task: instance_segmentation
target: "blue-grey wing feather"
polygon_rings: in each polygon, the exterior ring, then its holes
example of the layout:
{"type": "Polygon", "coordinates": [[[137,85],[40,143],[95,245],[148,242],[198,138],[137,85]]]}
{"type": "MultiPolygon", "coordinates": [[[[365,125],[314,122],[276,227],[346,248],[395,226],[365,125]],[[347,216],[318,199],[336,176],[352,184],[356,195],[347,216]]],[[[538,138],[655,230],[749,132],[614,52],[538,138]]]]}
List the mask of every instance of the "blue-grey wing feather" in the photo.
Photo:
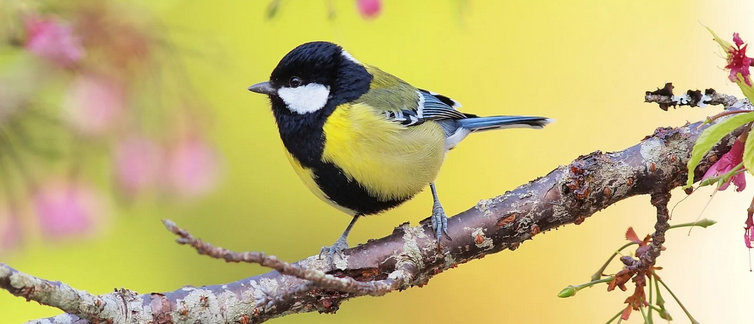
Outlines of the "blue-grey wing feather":
{"type": "Polygon", "coordinates": [[[389,110],[384,112],[388,120],[394,121],[406,126],[413,126],[418,125],[424,122],[425,120],[419,117],[418,111],[409,109],[403,109],[401,110],[389,110]]]}
{"type": "Polygon", "coordinates": [[[419,105],[419,116],[424,119],[432,120],[453,119],[462,119],[467,118],[467,116],[454,108],[453,105],[461,106],[457,102],[447,97],[424,90],[419,89],[419,94],[422,96],[420,100],[424,103],[419,105]]]}
{"type": "Polygon", "coordinates": [[[387,118],[407,126],[418,125],[430,120],[435,122],[441,126],[445,133],[446,137],[450,137],[457,133],[460,128],[473,132],[504,128],[541,128],[553,121],[547,118],[534,116],[501,116],[479,117],[475,115],[462,113],[455,108],[461,106],[457,101],[436,93],[419,89],[417,96],[418,103],[416,109],[405,108],[400,110],[390,110],[385,112],[387,118]]]}
{"type": "Polygon", "coordinates": [[[467,116],[448,104],[460,105],[457,102],[444,96],[420,89],[417,93],[417,104],[415,109],[406,108],[402,109],[391,109],[384,112],[387,119],[394,121],[406,126],[412,126],[421,124],[428,120],[438,121],[460,119],[467,118],[467,116]]]}

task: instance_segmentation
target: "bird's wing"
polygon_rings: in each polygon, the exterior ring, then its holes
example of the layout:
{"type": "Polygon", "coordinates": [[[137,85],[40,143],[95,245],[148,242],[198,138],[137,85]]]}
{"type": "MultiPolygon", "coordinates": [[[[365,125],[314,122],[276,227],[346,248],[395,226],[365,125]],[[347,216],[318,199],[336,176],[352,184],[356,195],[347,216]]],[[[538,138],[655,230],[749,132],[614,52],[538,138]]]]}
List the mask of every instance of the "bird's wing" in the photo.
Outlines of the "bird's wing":
{"type": "Polygon", "coordinates": [[[384,114],[387,119],[407,126],[418,125],[428,120],[464,119],[470,116],[455,109],[461,106],[458,102],[448,97],[429,91],[415,88],[401,79],[372,66],[368,66],[368,70],[373,76],[370,90],[359,98],[357,102],[369,105],[379,114],[384,114]]]}
{"type": "Polygon", "coordinates": [[[419,97],[419,101],[417,109],[418,114],[421,119],[433,120],[454,119],[462,119],[467,118],[467,115],[457,110],[456,108],[461,107],[460,103],[448,97],[429,91],[421,89],[418,89],[419,97]]]}
{"type": "Polygon", "coordinates": [[[398,106],[384,103],[377,110],[385,115],[387,119],[408,126],[418,125],[428,120],[435,120],[433,121],[464,119],[469,116],[453,108],[459,104],[447,97],[431,92],[425,90],[417,89],[413,99],[409,102],[404,102],[403,106],[398,106]]]}

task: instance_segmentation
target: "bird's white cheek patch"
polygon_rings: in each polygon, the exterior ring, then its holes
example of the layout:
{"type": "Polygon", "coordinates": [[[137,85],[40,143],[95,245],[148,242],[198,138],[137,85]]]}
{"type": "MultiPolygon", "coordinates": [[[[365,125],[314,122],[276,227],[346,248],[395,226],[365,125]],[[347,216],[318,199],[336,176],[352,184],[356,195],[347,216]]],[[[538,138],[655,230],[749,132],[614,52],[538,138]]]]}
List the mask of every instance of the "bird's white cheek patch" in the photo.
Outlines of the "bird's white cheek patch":
{"type": "Polygon", "coordinates": [[[299,114],[304,114],[316,111],[322,109],[327,103],[329,95],[329,87],[318,83],[311,83],[304,86],[300,86],[295,88],[281,87],[278,91],[278,95],[286,104],[290,110],[299,114]]]}

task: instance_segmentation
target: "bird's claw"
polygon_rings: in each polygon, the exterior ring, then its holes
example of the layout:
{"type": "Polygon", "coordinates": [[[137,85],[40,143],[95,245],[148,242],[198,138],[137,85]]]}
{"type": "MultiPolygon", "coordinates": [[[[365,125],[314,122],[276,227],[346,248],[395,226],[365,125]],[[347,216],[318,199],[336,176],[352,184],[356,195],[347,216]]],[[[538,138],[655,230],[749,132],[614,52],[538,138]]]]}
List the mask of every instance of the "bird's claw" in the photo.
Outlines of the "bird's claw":
{"type": "Polygon", "coordinates": [[[443,234],[449,239],[450,239],[448,232],[448,226],[447,224],[448,218],[439,202],[435,202],[433,206],[433,210],[431,218],[431,225],[435,232],[436,240],[440,241],[443,234]]]}
{"type": "Polygon", "coordinates": [[[326,260],[329,265],[334,265],[334,257],[337,256],[342,261],[345,257],[342,251],[349,247],[345,238],[341,237],[331,246],[323,246],[319,254],[320,260],[324,255],[326,258],[326,260]]]}

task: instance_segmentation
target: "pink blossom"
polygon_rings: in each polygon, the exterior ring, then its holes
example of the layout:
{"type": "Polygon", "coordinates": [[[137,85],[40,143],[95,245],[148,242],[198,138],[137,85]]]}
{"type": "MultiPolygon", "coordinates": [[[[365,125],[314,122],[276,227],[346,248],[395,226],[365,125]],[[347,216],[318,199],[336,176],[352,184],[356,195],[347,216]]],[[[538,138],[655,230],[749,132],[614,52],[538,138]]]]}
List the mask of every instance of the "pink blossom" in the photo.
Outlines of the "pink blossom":
{"type": "Polygon", "coordinates": [[[378,16],[381,10],[382,4],[382,0],[356,0],[357,8],[363,17],[369,19],[374,18],[378,16]]]}
{"type": "MultiPolygon", "coordinates": [[[[744,147],[744,142],[737,138],[730,151],[726,153],[708,169],[702,179],[703,180],[720,176],[730,171],[742,162],[744,147]]],[[[746,186],[744,171],[732,176],[717,189],[721,191],[726,190],[731,181],[736,187],[736,191],[740,192],[744,190],[746,186]]]]}
{"type": "Polygon", "coordinates": [[[36,190],[33,197],[33,203],[44,238],[57,239],[69,236],[75,236],[90,233],[94,228],[96,222],[107,215],[104,202],[95,190],[82,183],[55,181],[46,184],[36,190]]]}
{"type": "Polygon", "coordinates": [[[80,39],[73,34],[71,26],[65,23],[59,22],[57,19],[37,16],[27,16],[25,22],[27,37],[25,48],[36,55],[54,62],[63,67],[70,67],[83,58],[84,54],[80,39]]]}
{"type": "Polygon", "coordinates": [[[731,45],[728,49],[727,65],[724,68],[730,70],[729,80],[736,83],[739,79],[738,74],[741,74],[744,81],[748,86],[752,86],[749,68],[752,62],[752,59],[746,56],[746,51],[748,44],[744,45],[743,41],[740,37],[738,33],[733,33],[733,39],[735,44],[735,48],[731,45]]]}
{"type": "Polygon", "coordinates": [[[747,219],[745,223],[745,233],[744,235],[745,241],[746,248],[753,249],[752,242],[754,242],[754,211],[750,211],[749,210],[747,219]]]}
{"type": "Polygon", "coordinates": [[[117,122],[125,110],[125,90],[122,84],[106,77],[88,74],[84,74],[77,77],[68,89],[63,102],[63,117],[68,123],[83,135],[95,136],[103,134],[117,122]]]}
{"type": "Polygon", "coordinates": [[[116,144],[114,156],[115,160],[115,171],[116,179],[120,185],[129,195],[145,189],[154,184],[157,176],[160,158],[160,151],[156,143],[146,138],[136,135],[132,135],[120,141],[116,144]]]}
{"type": "Polygon", "coordinates": [[[178,194],[186,197],[202,195],[206,193],[216,185],[219,175],[219,159],[215,151],[204,141],[196,134],[183,135],[168,152],[165,164],[169,189],[178,194]]]}
{"type": "Polygon", "coordinates": [[[0,217],[0,252],[11,250],[21,242],[23,232],[22,231],[20,220],[17,214],[16,214],[7,208],[4,208],[6,211],[2,217],[0,217]]]}
{"type": "Polygon", "coordinates": [[[738,33],[734,33],[733,35],[733,39],[734,43],[737,47],[739,47],[744,44],[743,40],[741,39],[739,34],[738,33]]]}

